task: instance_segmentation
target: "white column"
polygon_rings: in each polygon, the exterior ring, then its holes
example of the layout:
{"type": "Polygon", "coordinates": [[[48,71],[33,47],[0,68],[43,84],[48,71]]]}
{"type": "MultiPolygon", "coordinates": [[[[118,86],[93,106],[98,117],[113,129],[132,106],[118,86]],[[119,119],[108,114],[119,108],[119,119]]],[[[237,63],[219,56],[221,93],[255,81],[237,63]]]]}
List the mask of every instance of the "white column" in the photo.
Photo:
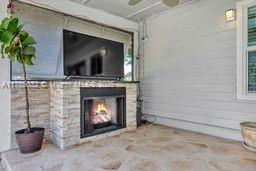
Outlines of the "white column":
{"type": "MultiPolygon", "coordinates": [[[[6,81],[10,81],[10,63],[8,59],[0,59],[0,106],[0,152],[10,149],[11,132],[10,123],[10,90],[8,89],[3,89],[3,88],[2,84],[6,81]]],[[[6,15],[6,7],[8,3],[8,0],[1,0],[0,3],[0,19],[2,20],[6,15]]]]}
{"type": "Polygon", "coordinates": [[[134,31],[133,38],[133,44],[134,42],[133,47],[133,61],[134,59],[133,64],[134,70],[132,71],[134,71],[133,75],[134,79],[134,81],[137,81],[138,79],[138,71],[139,73],[138,69],[138,65],[139,65],[137,58],[138,53],[141,53],[138,51],[139,43],[138,31],[136,31],[135,33],[134,31]]]}

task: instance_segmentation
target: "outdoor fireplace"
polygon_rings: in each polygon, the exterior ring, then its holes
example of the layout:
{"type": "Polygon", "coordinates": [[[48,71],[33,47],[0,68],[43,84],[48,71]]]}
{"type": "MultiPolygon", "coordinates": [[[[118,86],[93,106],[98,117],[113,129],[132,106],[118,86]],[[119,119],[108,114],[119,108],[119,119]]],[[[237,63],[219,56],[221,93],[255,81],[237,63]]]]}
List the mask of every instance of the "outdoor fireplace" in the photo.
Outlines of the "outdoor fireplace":
{"type": "Polygon", "coordinates": [[[80,88],[81,100],[81,138],[83,138],[112,131],[120,129],[126,127],[126,108],[125,110],[126,102],[126,88],[120,87],[106,87],[102,88],[80,88]]]}

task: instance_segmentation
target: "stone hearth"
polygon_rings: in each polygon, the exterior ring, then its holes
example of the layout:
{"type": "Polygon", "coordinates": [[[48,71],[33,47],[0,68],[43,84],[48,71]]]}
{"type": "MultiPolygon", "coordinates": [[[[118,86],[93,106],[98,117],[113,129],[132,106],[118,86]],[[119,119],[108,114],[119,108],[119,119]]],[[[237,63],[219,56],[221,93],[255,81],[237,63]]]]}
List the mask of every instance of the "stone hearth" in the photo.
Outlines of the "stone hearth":
{"type": "MultiPolygon", "coordinates": [[[[133,83],[110,81],[54,81],[52,82],[44,82],[43,85],[37,88],[30,89],[29,94],[31,105],[31,116],[32,126],[41,126],[46,128],[45,140],[50,140],[62,149],[64,149],[84,143],[101,139],[108,137],[117,135],[124,132],[131,131],[136,129],[136,106],[137,88],[137,84],[133,83]],[[97,135],[81,139],[80,136],[80,87],[126,87],[126,127],[115,131],[97,135]]],[[[12,148],[16,148],[17,146],[14,134],[15,131],[19,129],[25,128],[25,116],[24,89],[14,89],[11,93],[11,109],[12,115],[11,119],[12,137],[12,148]]]]}

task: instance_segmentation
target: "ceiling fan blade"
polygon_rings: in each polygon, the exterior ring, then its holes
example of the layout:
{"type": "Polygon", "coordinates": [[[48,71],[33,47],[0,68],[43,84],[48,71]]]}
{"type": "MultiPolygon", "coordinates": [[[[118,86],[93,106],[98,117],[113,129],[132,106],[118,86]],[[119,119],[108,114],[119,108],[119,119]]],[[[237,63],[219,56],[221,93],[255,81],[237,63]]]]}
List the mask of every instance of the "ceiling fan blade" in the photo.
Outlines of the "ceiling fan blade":
{"type": "Polygon", "coordinates": [[[162,2],[166,5],[170,7],[173,7],[179,4],[179,0],[162,0],[162,2]]]}
{"type": "Polygon", "coordinates": [[[129,3],[128,4],[132,6],[137,4],[143,0],[129,0],[129,3]]]}

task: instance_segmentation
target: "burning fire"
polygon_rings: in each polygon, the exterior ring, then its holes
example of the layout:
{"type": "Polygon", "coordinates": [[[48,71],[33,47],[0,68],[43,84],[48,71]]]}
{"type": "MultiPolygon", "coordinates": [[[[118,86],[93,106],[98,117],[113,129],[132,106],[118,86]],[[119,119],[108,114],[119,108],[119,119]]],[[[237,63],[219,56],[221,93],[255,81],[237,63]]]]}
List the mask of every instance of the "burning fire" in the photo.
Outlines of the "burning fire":
{"type": "Polygon", "coordinates": [[[107,109],[105,102],[101,102],[95,107],[94,114],[93,123],[96,124],[107,122],[111,121],[112,117],[111,116],[112,112],[111,111],[107,109]]]}

